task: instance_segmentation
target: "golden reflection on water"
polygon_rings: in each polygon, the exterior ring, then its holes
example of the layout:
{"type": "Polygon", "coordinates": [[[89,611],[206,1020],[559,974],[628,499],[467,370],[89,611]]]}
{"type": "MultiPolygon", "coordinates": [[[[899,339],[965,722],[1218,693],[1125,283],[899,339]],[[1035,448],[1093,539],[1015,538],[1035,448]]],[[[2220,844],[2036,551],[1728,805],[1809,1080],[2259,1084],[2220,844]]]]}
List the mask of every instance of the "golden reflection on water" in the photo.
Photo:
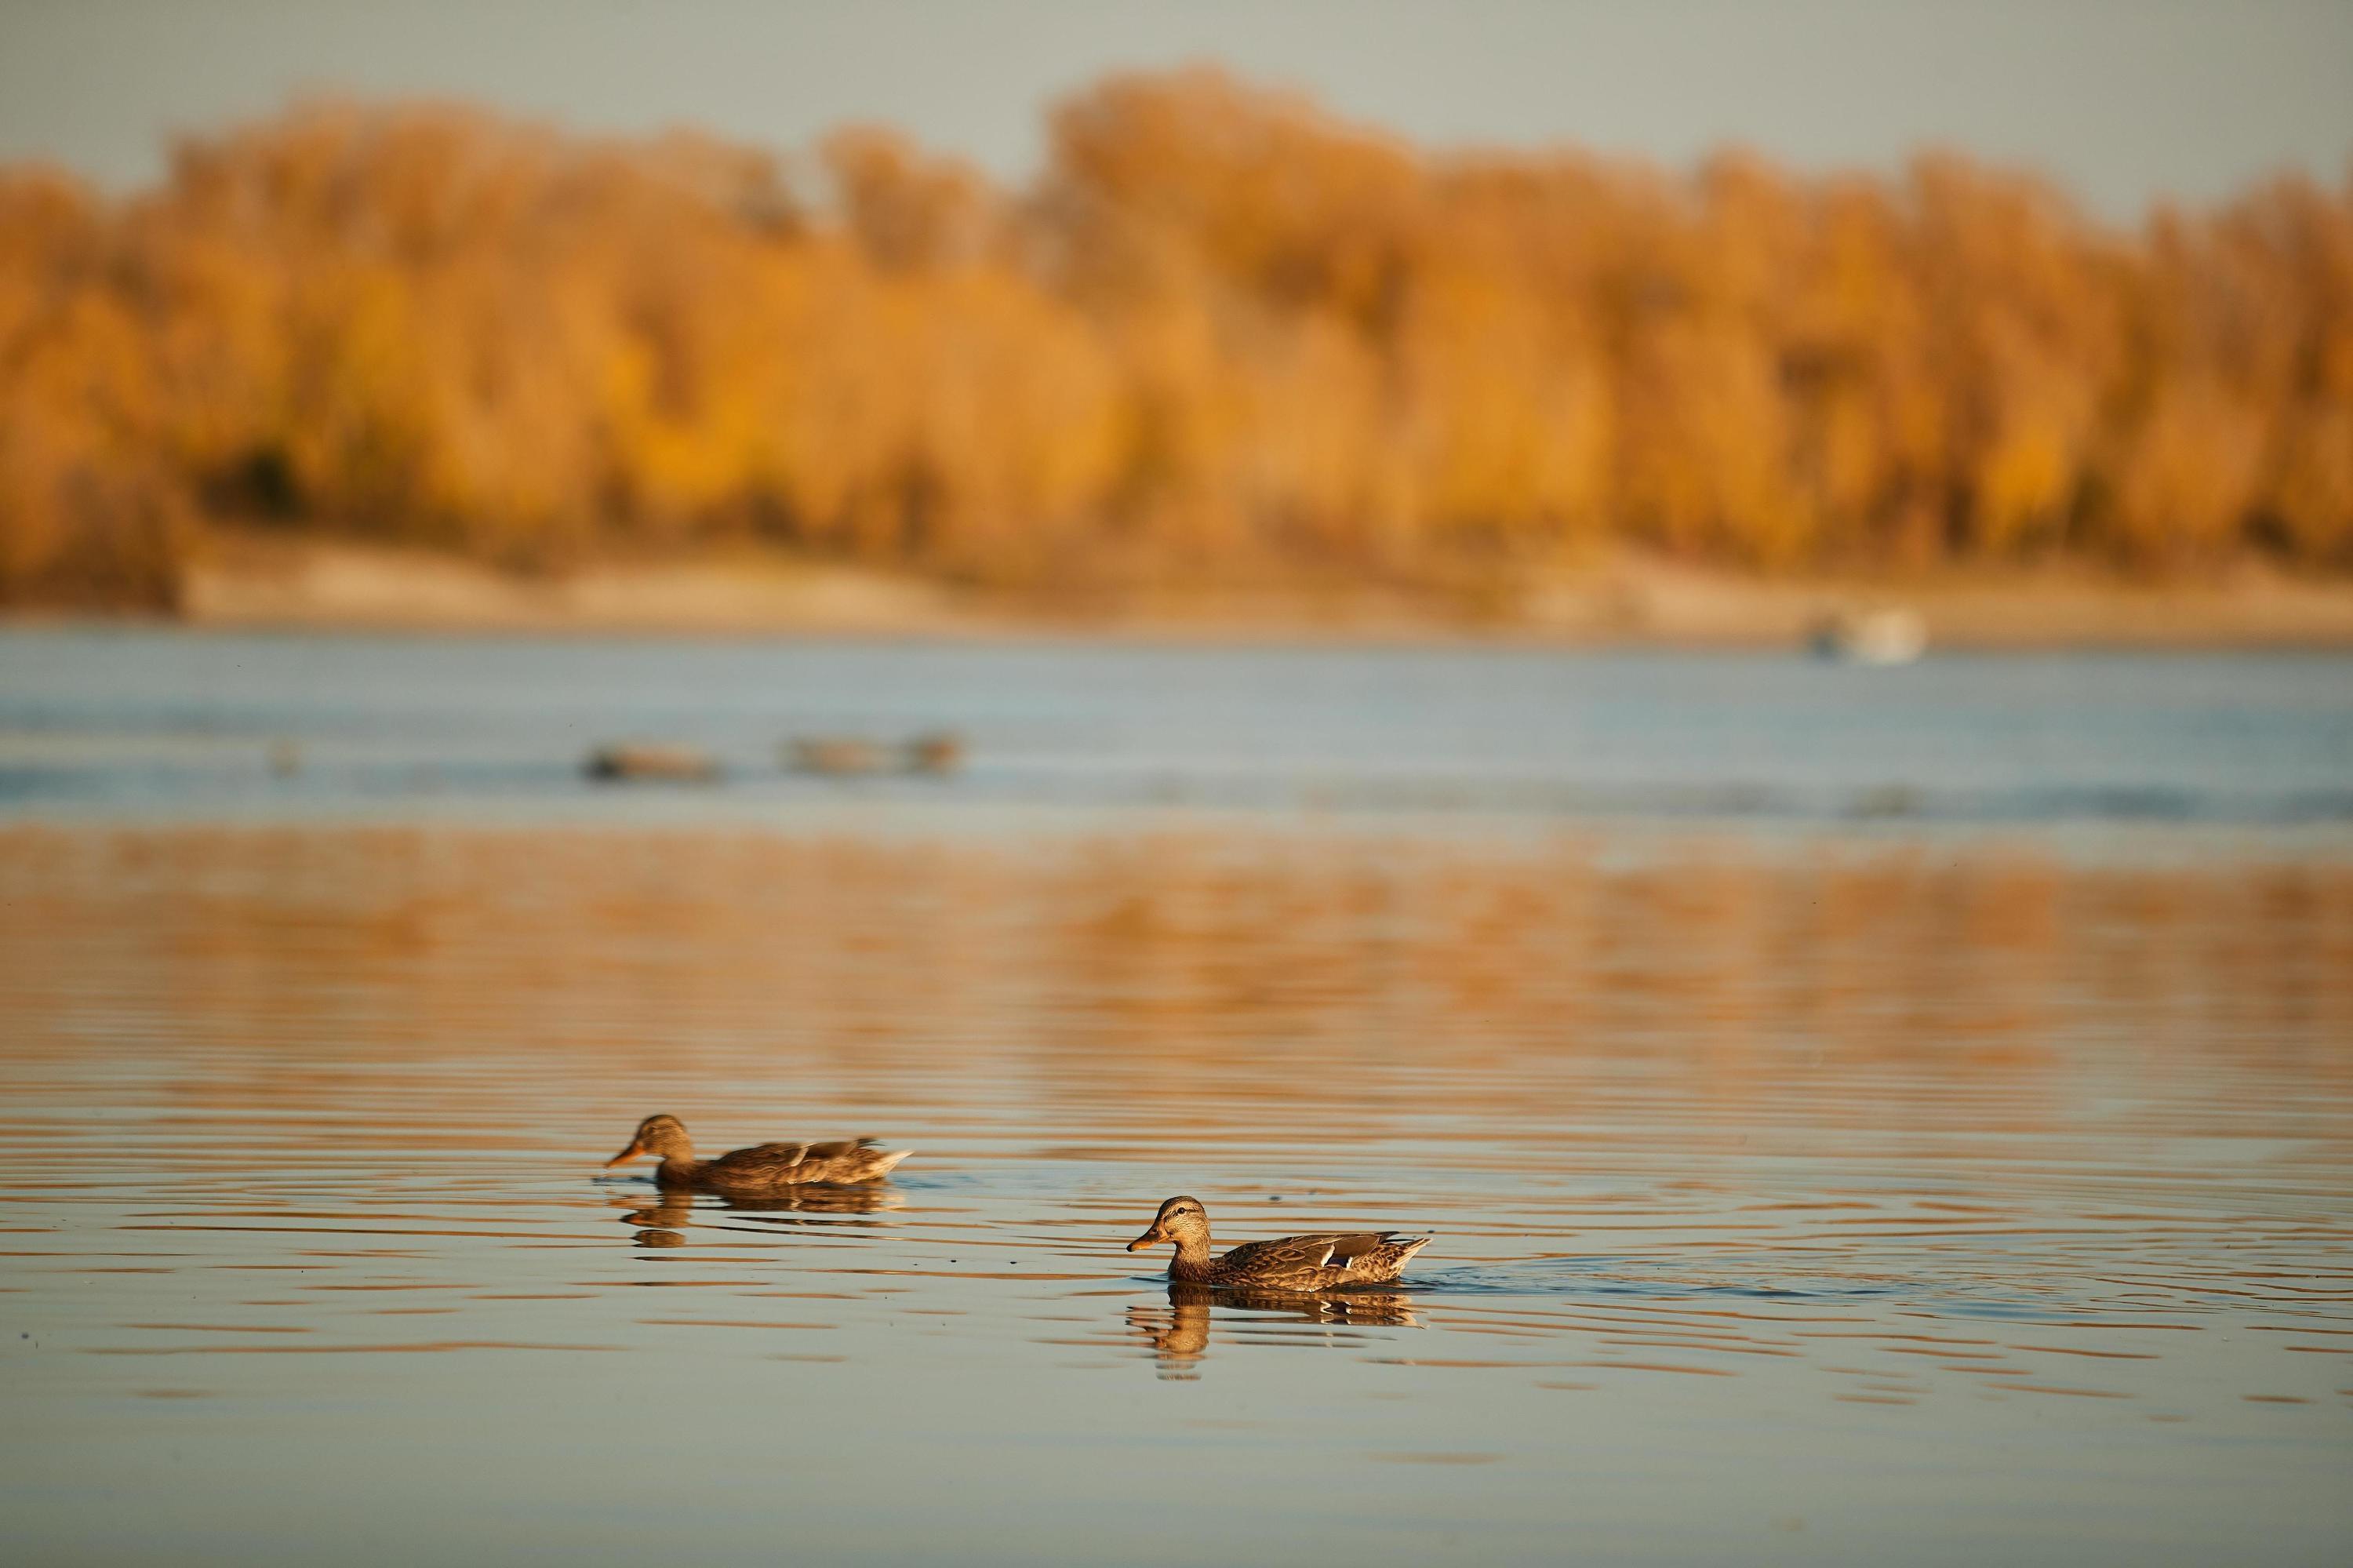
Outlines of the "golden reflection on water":
{"type": "MultiPolygon", "coordinates": [[[[849,1447],[880,1477],[909,1440],[976,1478],[1034,1448],[1063,1455],[1103,1510],[1159,1507],[1114,1457],[1151,1451],[1172,1419],[1231,1423],[1235,1446],[1205,1451],[1242,1523],[1335,1466],[1378,1463],[1384,1489],[1566,1463],[1596,1429],[1625,1446],[1626,1489],[1584,1500],[1598,1519],[1709,1462],[1737,1494],[1757,1465],[1747,1435],[1800,1420],[1826,1467],[1873,1461],[1901,1431],[1919,1506],[1961,1508],[1956,1482],[2038,1434],[2021,1496],[2082,1464],[2160,1515],[2215,1453],[2119,1436],[2179,1427],[2234,1448],[2294,1541],[2329,1536],[2353,1372],[2353,861],[2174,849],[2156,865],[2005,843],[1359,835],[1242,826],[1119,836],[839,838],[676,830],[16,828],[0,832],[1,1153],[13,1180],[1,1224],[22,1399],[134,1466],[158,1412],[241,1408],[244,1446],[321,1442],[270,1366],[372,1361],[497,1371],[338,1375],[337,1396],[393,1434],[468,1421],[535,1444],[628,1375],[694,1387],[693,1421],[767,1463],[824,1466],[849,1447]],[[1219,1215],[1219,1243],[1366,1225],[1438,1232],[1397,1290],[1317,1302],[1173,1289],[1120,1250],[1160,1195],[1183,1190],[1219,1215]],[[918,1152],[890,1184],[733,1203],[600,1174],[614,1130],[655,1109],[679,1113],[713,1146],[877,1134],[918,1152]],[[1097,1399],[1092,1379],[1134,1376],[1238,1404],[1202,1413],[1097,1399]],[[815,1398],[892,1415],[817,1437],[768,1418],[776,1403],[815,1398]],[[966,1408],[954,1391],[997,1377],[1006,1390],[966,1408]]],[[[924,1509],[1029,1510],[1046,1500],[1004,1476],[883,1504],[902,1530],[924,1509]]],[[[1485,1527],[1540,1543],[1553,1489],[1521,1474],[1485,1527]]],[[[682,1452],[654,1428],[619,1457],[670,1466],[682,1452]]],[[[796,1501],[854,1512],[860,1480],[796,1501]]],[[[38,1463],[8,1496],[40,1515],[38,1463]]],[[[2177,1518],[2183,1552],[2223,1543],[2177,1518]]]]}
{"type": "Polygon", "coordinates": [[[2353,872],[2335,862],[2083,868],[2028,850],[1706,845],[1621,866],[1590,842],[1505,846],[1198,835],[1018,845],[809,841],[754,834],[12,830],[0,842],[0,976],[16,1018],[6,1067],[23,1095],[110,1033],[169,1068],[134,1090],[178,1115],[267,1110],[277,1158],[310,1126],[325,1155],[478,1160],[486,1150],[573,1149],[581,1133],[536,1111],[553,1065],[622,1122],[660,1106],[708,1121],[700,1086],[717,1080],[790,1104],[821,1091],[827,1117],[712,1128],[717,1143],[911,1132],[871,1115],[921,1105],[930,1128],[1080,1158],[1184,1148],[1312,1174],[1314,1149],[1410,1137],[1419,1160],[1499,1171],[1604,1150],[1829,1150],[1904,1130],[2034,1141],[2064,1163],[2090,1070],[2124,1097],[2098,1114],[2148,1139],[2260,1132],[2341,1139],[2353,1034],[2353,872]]]}

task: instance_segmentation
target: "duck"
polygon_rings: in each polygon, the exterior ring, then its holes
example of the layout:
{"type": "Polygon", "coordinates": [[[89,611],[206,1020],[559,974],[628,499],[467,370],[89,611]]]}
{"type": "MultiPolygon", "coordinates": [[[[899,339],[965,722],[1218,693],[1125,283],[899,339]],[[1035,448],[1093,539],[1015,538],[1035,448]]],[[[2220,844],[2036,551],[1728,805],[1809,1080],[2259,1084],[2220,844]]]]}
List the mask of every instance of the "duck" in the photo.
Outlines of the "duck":
{"type": "Polygon", "coordinates": [[[659,1159],[654,1178],[661,1188],[710,1192],[731,1197],[754,1197],[811,1185],[856,1185],[883,1180],[912,1150],[886,1151],[871,1138],[818,1143],[769,1143],[738,1150],[708,1160],[696,1160],[688,1130],[676,1117],[659,1113],[642,1120],[629,1144],[605,1165],[607,1170],[644,1154],[659,1159]]]}
{"type": "Polygon", "coordinates": [[[1149,1227],[1125,1248],[1133,1253],[1160,1243],[1173,1244],[1176,1252],[1168,1271],[1170,1280],[1186,1284],[1301,1294],[1397,1280],[1405,1264],[1432,1238],[1403,1235],[1394,1232],[1306,1234],[1246,1244],[1213,1258],[1209,1221],[1198,1199],[1181,1195],[1164,1202],[1149,1227]]]}

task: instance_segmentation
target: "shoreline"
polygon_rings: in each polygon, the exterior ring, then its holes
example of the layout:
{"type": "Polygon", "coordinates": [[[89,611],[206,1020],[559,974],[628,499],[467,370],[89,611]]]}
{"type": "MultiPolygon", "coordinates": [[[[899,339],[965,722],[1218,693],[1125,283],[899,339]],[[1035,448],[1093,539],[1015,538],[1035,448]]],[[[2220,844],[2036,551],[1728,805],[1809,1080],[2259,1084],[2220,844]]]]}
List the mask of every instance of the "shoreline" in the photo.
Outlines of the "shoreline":
{"type": "Polygon", "coordinates": [[[209,542],[186,569],[178,612],[0,611],[0,628],[103,624],[246,631],[621,636],[852,637],[946,641],[1093,640],[1217,644],[1298,643],[1757,650],[1799,648],[1830,617],[1898,607],[1921,618],[1930,650],[2264,650],[2353,648],[2353,579],[2294,579],[2253,564],[2196,580],[2140,583],[2070,567],[1995,574],[1952,570],[1904,578],[1771,578],[1625,554],[1519,584],[1510,599],[1472,612],[1377,586],[1299,585],[1217,592],[1136,594],[1089,602],[984,592],[914,577],[744,551],[662,562],[605,562],[564,576],[523,577],[452,555],[351,544],[240,537],[209,542]]]}

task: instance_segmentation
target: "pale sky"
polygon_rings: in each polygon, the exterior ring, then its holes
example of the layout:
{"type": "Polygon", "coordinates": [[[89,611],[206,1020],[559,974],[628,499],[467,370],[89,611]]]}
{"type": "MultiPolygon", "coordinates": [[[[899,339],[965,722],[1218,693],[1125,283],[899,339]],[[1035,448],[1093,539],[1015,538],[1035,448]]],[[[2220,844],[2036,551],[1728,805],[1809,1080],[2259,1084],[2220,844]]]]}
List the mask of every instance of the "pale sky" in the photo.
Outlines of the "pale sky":
{"type": "Polygon", "coordinates": [[[1334,110],[1435,145],[1572,143],[1679,164],[1735,141],[1800,168],[1891,167],[1930,143],[2042,169],[2100,212],[2127,218],[2161,193],[2201,201],[2285,167],[2340,185],[2353,167],[2353,0],[1630,0],[1610,4],[1489,0],[1409,5],[1382,0],[997,0],[991,4],[923,0],[0,0],[0,159],[53,158],[119,188],[153,177],[171,134],[268,113],[310,90],[469,98],[581,130],[638,132],[684,123],[790,152],[845,121],[885,121],[1016,180],[1038,166],[1044,106],[1111,70],[1216,60],[1255,79],[1307,90],[1334,110]]]}

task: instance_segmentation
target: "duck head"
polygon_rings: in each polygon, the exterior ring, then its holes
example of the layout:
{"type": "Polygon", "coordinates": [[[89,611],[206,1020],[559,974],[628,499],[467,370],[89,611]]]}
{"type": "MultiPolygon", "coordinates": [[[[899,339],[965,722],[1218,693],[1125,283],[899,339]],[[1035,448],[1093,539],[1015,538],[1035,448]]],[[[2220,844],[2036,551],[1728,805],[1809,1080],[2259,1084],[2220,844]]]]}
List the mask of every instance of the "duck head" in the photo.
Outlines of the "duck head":
{"type": "Polygon", "coordinates": [[[649,1154],[664,1160],[674,1159],[687,1160],[692,1160],[691,1143],[682,1124],[674,1117],[663,1113],[647,1118],[639,1126],[631,1142],[606,1164],[607,1169],[626,1162],[642,1154],[649,1154]]]}
{"type": "Polygon", "coordinates": [[[1173,1243],[1182,1254],[1208,1249],[1211,1236],[1205,1209],[1197,1198],[1179,1195],[1164,1202],[1146,1232],[1127,1245],[1126,1250],[1135,1253],[1157,1243],[1173,1243]]]}

